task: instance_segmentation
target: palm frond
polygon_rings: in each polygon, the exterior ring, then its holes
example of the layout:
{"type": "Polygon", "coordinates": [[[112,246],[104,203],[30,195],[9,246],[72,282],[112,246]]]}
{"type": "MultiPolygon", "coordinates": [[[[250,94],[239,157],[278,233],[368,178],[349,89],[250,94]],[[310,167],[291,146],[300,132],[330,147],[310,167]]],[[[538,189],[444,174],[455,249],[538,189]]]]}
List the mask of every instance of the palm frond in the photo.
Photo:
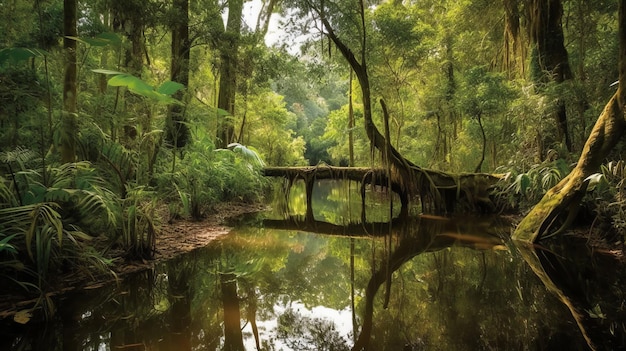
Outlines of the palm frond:
{"type": "Polygon", "coordinates": [[[25,163],[29,162],[37,157],[37,153],[31,150],[23,148],[18,146],[15,150],[11,151],[0,152],[0,161],[7,163],[16,163],[20,166],[20,170],[25,170],[25,163]]]}

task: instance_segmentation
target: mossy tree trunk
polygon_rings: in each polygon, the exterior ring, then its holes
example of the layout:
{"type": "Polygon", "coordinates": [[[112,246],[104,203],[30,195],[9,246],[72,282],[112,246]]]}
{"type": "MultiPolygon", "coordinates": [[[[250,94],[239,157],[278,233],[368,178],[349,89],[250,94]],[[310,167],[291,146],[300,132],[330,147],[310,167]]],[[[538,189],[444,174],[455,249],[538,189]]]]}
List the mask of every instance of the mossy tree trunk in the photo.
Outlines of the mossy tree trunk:
{"type": "Polygon", "coordinates": [[[619,1],[619,86],[617,91],[604,108],[586,142],[579,160],[576,166],[568,176],[547,192],[541,200],[521,222],[513,235],[514,239],[533,242],[547,236],[561,233],[569,226],[575,215],[581,199],[587,189],[587,177],[597,171],[604,159],[615,145],[622,139],[623,134],[626,130],[626,121],[624,111],[626,100],[626,0],[619,1]]]}

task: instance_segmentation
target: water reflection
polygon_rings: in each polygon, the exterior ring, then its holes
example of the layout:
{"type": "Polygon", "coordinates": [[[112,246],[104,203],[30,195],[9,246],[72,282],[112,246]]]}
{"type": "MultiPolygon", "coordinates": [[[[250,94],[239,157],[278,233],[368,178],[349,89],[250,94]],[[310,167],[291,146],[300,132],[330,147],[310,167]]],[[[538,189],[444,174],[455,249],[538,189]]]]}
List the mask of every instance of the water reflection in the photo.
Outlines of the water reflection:
{"type": "MultiPolygon", "coordinates": [[[[504,240],[510,229],[496,218],[447,218],[419,216],[385,222],[384,214],[371,216],[372,222],[358,223],[343,212],[331,212],[332,206],[326,205],[327,214],[317,214],[313,219],[293,214],[285,217],[275,214],[253,217],[241,222],[237,230],[208,246],[127,279],[122,284],[68,296],[56,303],[60,313],[52,321],[21,326],[7,322],[0,331],[0,350],[323,350],[585,350],[588,343],[599,349],[618,349],[624,344],[623,273],[602,258],[580,251],[567,254],[576,260],[563,261],[564,254],[548,255],[558,247],[539,252],[534,248],[519,248],[504,240]],[[604,276],[596,275],[598,270],[614,269],[604,276]]],[[[325,196],[332,197],[332,188],[325,196]]]]}
{"type": "Polygon", "coordinates": [[[554,245],[550,248],[522,243],[517,243],[517,248],[524,259],[549,291],[561,301],[569,310],[590,350],[622,350],[626,348],[626,333],[624,305],[625,297],[622,291],[624,275],[611,258],[600,255],[593,255],[585,245],[574,242],[578,239],[570,239],[569,245],[554,245]]]}

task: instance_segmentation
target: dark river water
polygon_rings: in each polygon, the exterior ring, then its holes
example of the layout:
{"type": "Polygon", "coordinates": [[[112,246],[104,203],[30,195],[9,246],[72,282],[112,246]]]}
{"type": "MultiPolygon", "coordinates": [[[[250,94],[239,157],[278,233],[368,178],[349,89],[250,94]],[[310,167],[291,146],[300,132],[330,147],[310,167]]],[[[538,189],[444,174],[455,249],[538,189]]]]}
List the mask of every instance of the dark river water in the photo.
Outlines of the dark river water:
{"type": "Polygon", "coordinates": [[[305,195],[296,188],[290,193],[290,206],[274,205],[275,211],[240,218],[231,233],[201,249],[159,265],[155,269],[133,275],[120,283],[63,297],[56,302],[58,313],[46,323],[33,321],[23,326],[4,320],[0,337],[0,350],[352,350],[589,350],[625,350],[624,271],[611,257],[597,253],[567,237],[543,247],[529,247],[509,241],[512,228],[503,219],[471,216],[451,218],[420,216],[389,220],[389,205],[370,201],[363,219],[358,197],[336,183],[327,183],[314,191],[315,220],[305,220],[305,195]]]}

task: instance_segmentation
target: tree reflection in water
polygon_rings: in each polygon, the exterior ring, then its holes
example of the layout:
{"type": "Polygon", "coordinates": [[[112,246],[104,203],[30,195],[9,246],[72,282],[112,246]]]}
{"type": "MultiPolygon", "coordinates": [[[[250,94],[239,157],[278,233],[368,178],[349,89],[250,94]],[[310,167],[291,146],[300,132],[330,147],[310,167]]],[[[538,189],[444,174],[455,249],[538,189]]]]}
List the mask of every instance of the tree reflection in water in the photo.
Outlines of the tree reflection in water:
{"type": "Polygon", "coordinates": [[[555,261],[541,259],[534,263],[500,237],[508,230],[498,230],[499,223],[491,219],[471,218],[449,219],[423,216],[385,222],[338,225],[320,221],[306,221],[291,217],[286,220],[267,220],[244,226],[213,244],[126,280],[118,287],[114,284],[87,293],[67,296],[56,303],[62,313],[47,323],[33,321],[25,326],[8,323],[1,330],[0,349],[95,350],[103,349],[192,350],[397,350],[554,349],[554,345],[574,350],[588,349],[569,308],[561,302],[564,295],[582,318],[589,337],[600,350],[607,345],[624,345],[624,314],[619,312],[624,273],[612,272],[599,282],[591,271],[598,266],[605,270],[606,264],[595,258],[589,263],[582,259],[584,253],[576,252],[578,266],[571,263],[559,264],[572,272],[555,275],[568,277],[569,285],[582,287],[581,291],[572,294],[554,274],[555,261]],[[538,265],[544,267],[545,274],[564,294],[560,297],[537,271],[538,265]],[[390,282],[388,308],[380,287],[390,282]],[[571,278],[584,278],[581,284],[571,278]]]}

